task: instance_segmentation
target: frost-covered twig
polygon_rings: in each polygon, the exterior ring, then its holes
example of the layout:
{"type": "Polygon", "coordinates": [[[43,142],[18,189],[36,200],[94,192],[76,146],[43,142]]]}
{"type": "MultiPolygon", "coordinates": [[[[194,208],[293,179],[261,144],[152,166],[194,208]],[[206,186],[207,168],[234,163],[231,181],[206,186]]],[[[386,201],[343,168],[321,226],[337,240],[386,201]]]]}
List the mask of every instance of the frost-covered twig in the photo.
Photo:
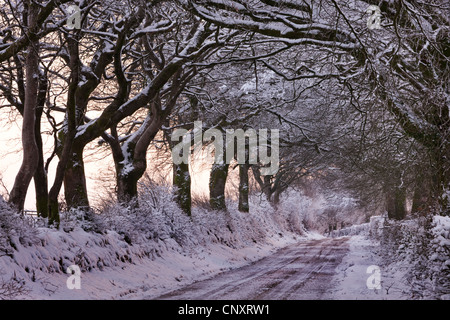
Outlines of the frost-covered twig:
{"type": "Polygon", "coordinates": [[[6,281],[2,279],[0,279],[0,300],[9,300],[21,295],[25,295],[29,293],[29,291],[25,286],[24,282],[16,278],[16,276],[13,276],[10,280],[6,281]]]}

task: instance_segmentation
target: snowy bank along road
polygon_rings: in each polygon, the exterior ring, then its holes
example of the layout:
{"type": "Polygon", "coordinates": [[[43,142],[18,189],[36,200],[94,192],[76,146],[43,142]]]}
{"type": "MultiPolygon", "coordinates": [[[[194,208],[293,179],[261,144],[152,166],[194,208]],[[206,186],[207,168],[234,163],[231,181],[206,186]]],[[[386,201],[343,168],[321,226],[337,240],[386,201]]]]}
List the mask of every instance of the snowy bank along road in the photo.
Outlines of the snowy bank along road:
{"type": "Polygon", "coordinates": [[[200,281],[158,297],[155,299],[218,300],[226,299],[233,300],[284,300],[323,299],[334,284],[332,280],[336,272],[336,268],[349,251],[348,238],[340,238],[336,239],[324,239],[308,241],[289,246],[269,256],[249,265],[220,274],[208,280],[200,281]]]}

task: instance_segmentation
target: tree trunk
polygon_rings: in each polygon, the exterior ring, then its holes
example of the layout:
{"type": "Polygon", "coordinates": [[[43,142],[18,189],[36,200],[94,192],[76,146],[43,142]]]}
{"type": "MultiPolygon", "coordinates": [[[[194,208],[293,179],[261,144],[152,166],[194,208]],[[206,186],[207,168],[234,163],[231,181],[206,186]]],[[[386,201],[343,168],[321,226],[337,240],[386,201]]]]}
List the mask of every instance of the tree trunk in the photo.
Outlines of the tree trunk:
{"type": "Polygon", "coordinates": [[[406,214],[406,191],[404,187],[400,188],[396,188],[390,192],[387,193],[386,206],[387,208],[388,218],[397,220],[401,220],[405,218],[406,214]]]}
{"type": "Polygon", "coordinates": [[[79,147],[74,145],[72,149],[72,156],[69,160],[67,164],[64,176],[64,190],[66,203],[68,208],[72,208],[89,207],[89,203],[87,191],[85,173],[83,157],[83,147],[79,147]]]}
{"type": "Polygon", "coordinates": [[[175,192],[175,199],[178,204],[183,211],[185,213],[189,216],[191,216],[191,205],[192,201],[191,196],[191,179],[189,171],[189,165],[184,163],[179,164],[173,164],[173,185],[177,188],[175,192]]]}
{"type": "Polygon", "coordinates": [[[138,195],[138,189],[137,185],[139,180],[142,175],[137,174],[135,169],[130,170],[126,169],[132,167],[125,167],[122,162],[118,167],[116,163],[117,196],[119,203],[128,203],[136,199],[138,195]]]}
{"type": "MultiPolygon", "coordinates": [[[[147,168],[146,149],[156,134],[159,129],[155,127],[155,130],[145,147],[144,144],[140,145],[140,152],[136,152],[136,145],[133,143],[128,143],[134,146],[128,149],[126,160],[123,154],[116,159],[125,159],[120,161],[115,160],[117,187],[117,197],[119,202],[124,203],[129,202],[136,199],[138,195],[138,182],[145,172],[147,168]]],[[[139,142],[141,142],[142,137],[140,137],[139,142]]]]}
{"type": "MultiPolygon", "coordinates": [[[[191,178],[189,170],[189,164],[182,162],[177,165],[172,158],[173,164],[173,184],[174,188],[175,200],[184,213],[191,217],[191,207],[192,203],[191,190],[191,178]]],[[[169,143],[170,150],[172,154],[177,151],[174,150],[175,144],[170,134],[166,136],[169,143]]],[[[196,101],[195,99],[191,99],[191,106],[196,104],[192,102],[192,101],[196,101]]],[[[180,150],[179,156],[182,156],[184,151],[180,150]]],[[[170,124],[169,121],[166,121],[166,124],[169,128],[170,124]]]]}
{"type": "Polygon", "coordinates": [[[78,32],[76,35],[69,34],[67,40],[70,57],[71,80],[69,85],[65,120],[66,124],[61,133],[62,150],[60,154],[60,158],[56,169],[56,173],[54,182],[49,192],[49,223],[57,225],[59,227],[60,218],[59,211],[58,196],[61,189],[66,171],[67,165],[73,156],[72,151],[73,144],[76,132],[76,96],[78,87],[80,71],[79,42],[80,37],[78,32]]]}
{"type": "MultiPolygon", "coordinates": [[[[125,160],[125,156],[121,145],[118,136],[117,131],[115,125],[111,129],[112,136],[103,134],[102,136],[108,143],[110,145],[115,165],[116,177],[116,191],[117,201],[120,203],[125,204],[129,202],[137,196],[137,180],[135,184],[135,179],[130,176],[132,172],[131,167],[132,163],[128,164],[125,160]]],[[[133,154],[134,144],[128,142],[128,148],[126,151],[128,155],[133,154]]]]}
{"type": "MultiPolygon", "coordinates": [[[[442,142],[440,147],[435,156],[436,169],[433,183],[432,191],[433,199],[430,199],[439,205],[444,215],[450,216],[450,200],[449,196],[450,188],[450,170],[449,163],[450,153],[449,142],[442,142]]],[[[450,131],[448,128],[446,132],[450,131]]]]}
{"type": "Polygon", "coordinates": [[[403,220],[406,216],[407,212],[406,205],[406,188],[398,188],[395,193],[396,213],[396,219],[399,220],[403,220]]]}
{"type": "Polygon", "coordinates": [[[273,192],[271,186],[271,176],[261,176],[261,174],[260,169],[256,166],[251,166],[253,175],[256,181],[260,187],[262,192],[265,194],[268,201],[271,201],[273,192]]]}
{"type": "Polygon", "coordinates": [[[279,204],[280,200],[280,198],[281,190],[277,189],[273,194],[272,201],[271,201],[275,206],[275,207],[279,204]]]}
{"type": "Polygon", "coordinates": [[[248,173],[249,169],[249,165],[247,164],[240,164],[239,167],[239,202],[238,207],[239,211],[244,212],[249,212],[249,175],[248,173]]]}
{"type": "MultiPolygon", "coordinates": [[[[110,144],[115,164],[116,175],[117,199],[119,203],[128,203],[133,201],[135,205],[139,205],[136,200],[138,195],[138,182],[145,172],[147,166],[145,153],[141,158],[136,158],[135,150],[136,146],[135,141],[127,141],[127,146],[128,144],[125,155],[123,149],[119,142],[117,134],[115,133],[113,138],[109,137],[107,139],[108,143],[110,144]]],[[[112,128],[112,131],[116,132],[116,128],[112,128]]]]}
{"type": "Polygon", "coordinates": [[[141,128],[139,134],[134,135],[133,139],[127,142],[128,144],[127,155],[123,154],[122,148],[117,149],[117,145],[116,144],[117,153],[122,154],[115,157],[117,174],[118,199],[122,202],[126,202],[137,198],[138,194],[138,181],[144,174],[147,168],[147,151],[148,147],[155,137],[161,126],[166,115],[161,112],[160,101],[153,101],[151,104],[151,112],[148,116],[148,122],[141,128]],[[121,160],[120,163],[116,161],[121,160]]]}
{"type": "Polygon", "coordinates": [[[426,209],[431,205],[430,200],[430,190],[429,181],[422,177],[417,177],[416,179],[416,183],[414,188],[413,199],[412,205],[411,212],[420,212],[425,210],[426,209]]]}
{"type": "Polygon", "coordinates": [[[138,195],[138,182],[139,180],[145,172],[146,168],[146,157],[144,157],[143,161],[135,161],[134,157],[136,144],[133,140],[126,142],[127,146],[125,152],[119,141],[116,128],[111,127],[112,136],[104,135],[103,136],[110,146],[115,164],[116,178],[116,192],[118,203],[126,204],[132,201],[134,201],[135,206],[139,204],[135,200],[138,195]]]}
{"type": "Polygon", "coordinates": [[[48,182],[47,173],[44,167],[44,158],[42,150],[42,140],[40,134],[40,130],[38,135],[36,134],[38,150],[39,150],[37,168],[34,175],[34,179],[36,200],[36,209],[38,216],[45,218],[49,217],[48,216],[48,182]]]}
{"type": "Polygon", "coordinates": [[[395,209],[396,211],[395,204],[395,197],[390,193],[386,193],[386,210],[390,219],[393,219],[395,215],[395,209]]]}
{"type": "Polygon", "coordinates": [[[47,81],[48,81],[47,76],[45,71],[40,80],[37,108],[36,111],[35,134],[35,138],[38,149],[38,155],[39,157],[36,171],[34,175],[34,179],[36,200],[36,209],[38,216],[46,218],[48,217],[48,180],[47,173],[45,169],[43,149],[43,143],[41,133],[41,119],[43,112],[45,104],[48,86],[47,81]]]}
{"type": "Polygon", "coordinates": [[[210,176],[209,186],[210,192],[210,204],[213,210],[226,210],[225,195],[225,189],[226,181],[228,173],[229,164],[213,164],[211,169],[210,176]]]}
{"type": "Polygon", "coordinates": [[[38,150],[38,156],[37,167],[34,176],[35,191],[36,201],[36,209],[38,216],[46,218],[48,217],[48,182],[47,173],[45,169],[44,165],[43,144],[40,129],[41,128],[40,121],[40,115],[36,120],[35,135],[35,139],[38,150]]]}
{"type": "MultiPolygon", "coordinates": [[[[36,108],[38,100],[39,76],[39,59],[38,55],[39,45],[39,41],[32,41],[28,47],[28,53],[26,59],[26,79],[25,98],[23,118],[22,136],[23,156],[22,164],[16,177],[14,185],[10,194],[10,203],[20,211],[23,211],[27,192],[30,183],[37,169],[39,157],[38,148],[36,142],[35,132],[36,120],[36,108]]],[[[28,10],[28,25],[32,25],[36,22],[38,11],[38,5],[30,3],[28,10]]]]}

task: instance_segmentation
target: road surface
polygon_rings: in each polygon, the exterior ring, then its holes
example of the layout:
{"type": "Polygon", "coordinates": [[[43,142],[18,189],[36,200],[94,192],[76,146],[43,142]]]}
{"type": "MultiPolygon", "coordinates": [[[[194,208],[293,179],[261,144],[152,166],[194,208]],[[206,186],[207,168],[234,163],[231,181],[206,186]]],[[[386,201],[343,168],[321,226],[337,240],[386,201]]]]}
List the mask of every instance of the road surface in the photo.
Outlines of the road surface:
{"type": "Polygon", "coordinates": [[[307,241],[290,246],[280,250],[272,255],[246,266],[222,273],[208,280],[200,281],[161,296],[155,299],[198,300],[289,300],[324,299],[333,287],[333,278],[335,270],[349,250],[347,238],[325,239],[307,241]]]}

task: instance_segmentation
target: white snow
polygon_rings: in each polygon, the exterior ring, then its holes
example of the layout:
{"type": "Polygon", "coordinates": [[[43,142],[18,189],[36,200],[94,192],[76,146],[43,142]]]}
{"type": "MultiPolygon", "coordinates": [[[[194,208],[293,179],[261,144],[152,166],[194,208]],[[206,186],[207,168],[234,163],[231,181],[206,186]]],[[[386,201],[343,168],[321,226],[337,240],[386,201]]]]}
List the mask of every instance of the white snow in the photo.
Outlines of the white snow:
{"type": "Polygon", "coordinates": [[[450,217],[432,216],[430,231],[426,231],[424,221],[420,219],[415,219],[398,222],[390,221],[387,225],[383,217],[372,217],[370,223],[350,228],[340,235],[353,234],[349,241],[350,251],[336,270],[335,282],[338,286],[329,294],[328,299],[386,300],[425,299],[440,299],[445,300],[450,298],[450,217]],[[367,281],[372,274],[367,272],[370,266],[377,266],[380,271],[380,289],[368,288],[367,281]]]}
{"type": "Polygon", "coordinates": [[[249,213],[240,213],[234,207],[227,214],[194,209],[192,220],[173,209],[172,204],[158,193],[161,203],[157,205],[143,202],[134,223],[129,222],[136,213],[132,213],[126,208],[113,208],[114,222],[110,222],[108,213],[98,219],[109,227],[102,234],[83,230],[91,228],[96,222],[70,220],[76,213],[63,218],[60,230],[38,227],[34,238],[27,242],[22,241],[13,229],[8,233],[15,249],[4,255],[0,244],[0,283],[15,282],[22,284],[28,292],[10,298],[19,299],[131,299],[154,298],[166,292],[199,280],[208,278],[223,271],[242,266],[266,256],[278,249],[299,241],[317,237],[319,235],[293,232],[303,228],[289,225],[286,219],[290,214],[283,216],[281,212],[276,213],[267,203],[258,204],[251,200],[250,206],[258,209],[249,213]],[[81,270],[81,289],[68,289],[66,283],[70,275],[65,273],[70,265],[78,265],[81,270]],[[167,208],[165,212],[160,204],[167,208]]]}
{"type": "MultiPolygon", "coordinates": [[[[62,273],[51,273],[50,270],[56,270],[60,267],[55,260],[42,271],[35,269],[34,276],[38,279],[32,283],[29,274],[24,271],[23,267],[40,266],[46,261],[50,262],[52,257],[71,257],[80,250],[79,244],[86,240],[87,245],[91,237],[78,230],[75,234],[70,234],[68,246],[62,245],[60,232],[55,231],[51,232],[51,239],[45,248],[30,248],[27,253],[20,247],[20,258],[14,261],[2,257],[1,262],[3,275],[14,272],[18,278],[23,279],[31,291],[28,295],[17,298],[36,299],[129,299],[154,298],[168,291],[190,283],[197,280],[208,278],[222,271],[241,266],[268,255],[276,249],[293,242],[292,238],[277,238],[265,244],[257,244],[236,250],[224,245],[218,244],[207,245],[183,252],[178,252],[175,247],[170,248],[159,257],[138,259],[133,263],[124,263],[118,262],[116,266],[81,272],[81,290],[69,290],[66,285],[69,275],[62,273]],[[75,252],[70,250],[70,246],[74,244],[78,241],[75,252]]],[[[109,254],[108,249],[103,250],[98,246],[94,245],[86,251],[91,258],[99,258],[105,254],[109,254]]],[[[117,234],[112,234],[109,239],[114,246],[119,246],[124,244],[117,241],[117,234]]],[[[128,248],[116,248],[121,252],[126,252],[128,248]]],[[[67,266],[74,262],[66,260],[63,264],[67,266]]],[[[136,259],[132,252],[130,257],[136,259]]]]}
{"type": "MultiPolygon", "coordinates": [[[[324,237],[305,231],[303,223],[312,207],[307,198],[298,197],[295,205],[288,201],[275,210],[268,202],[256,197],[250,197],[250,214],[237,211],[236,204],[229,201],[227,213],[210,211],[199,207],[194,210],[192,218],[186,217],[171,200],[172,194],[163,187],[152,186],[142,191],[145,195],[140,201],[140,207],[136,210],[113,205],[101,214],[89,217],[81,212],[69,212],[62,215],[61,230],[41,227],[28,227],[20,217],[11,215],[4,201],[0,199],[0,299],[151,299],[196,281],[206,279],[224,271],[243,266],[271,254],[281,248],[302,241],[324,237]],[[66,271],[71,265],[77,265],[81,270],[81,289],[69,289],[66,284],[70,276],[66,271]],[[16,285],[26,290],[17,295],[2,296],[2,286],[9,283],[16,285]]],[[[352,234],[348,241],[349,251],[336,269],[332,288],[323,298],[328,299],[374,300],[381,299],[434,299],[436,287],[438,298],[445,299],[450,297],[446,290],[449,280],[441,277],[449,270],[450,262],[449,252],[450,218],[434,216],[430,233],[434,235],[425,257],[429,269],[422,279],[417,279],[417,272],[415,243],[404,237],[418,225],[414,220],[399,223],[404,229],[398,246],[389,247],[389,242],[381,241],[384,231],[392,233],[382,217],[373,217],[369,223],[349,228],[342,232],[347,235],[352,234]],[[380,269],[380,288],[368,288],[368,280],[374,273],[367,273],[372,265],[380,269]],[[396,259],[387,262],[383,250],[394,250],[396,259]]],[[[420,239],[420,232],[414,231],[415,235],[420,239]]]]}
{"type": "Polygon", "coordinates": [[[75,139],[83,135],[89,127],[93,125],[97,120],[98,119],[93,119],[88,122],[88,123],[81,125],[77,127],[77,132],[75,136],[75,139]]]}
{"type": "Polygon", "coordinates": [[[349,241],[350,249],[349,253],[343,260],[336,270],[335,282],[337,283],[336,288],[325,298],[336,300],[394,300],[407,299],[408,288],[404,282],[402,272],[390,273],[383,269],[380,256],[374,253],[379,244],[363,235],[351,236],[349,241]],[[378,266],[380,270],[381,289],[370,289],[367,285],[367,280],[373,273],[367,273],[369,266],[378,266]]]}

